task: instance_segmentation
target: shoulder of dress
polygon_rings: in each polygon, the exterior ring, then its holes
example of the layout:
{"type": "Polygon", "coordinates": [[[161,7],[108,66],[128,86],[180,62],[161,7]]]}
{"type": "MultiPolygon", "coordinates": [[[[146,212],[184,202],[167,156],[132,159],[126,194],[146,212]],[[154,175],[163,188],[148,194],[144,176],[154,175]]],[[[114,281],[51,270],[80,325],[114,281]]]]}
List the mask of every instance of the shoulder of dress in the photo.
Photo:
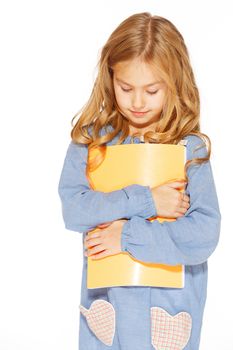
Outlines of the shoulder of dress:
{"type": "Polygon", "coordinates": [[[206,157],[207,153],[207,148],[205,143],[202,139],[202,138],[196,135],[187,135],[179,142],[184,142],[187,150],[187,159],[198,158],[206,157]]]}
{"type": "Polygon", "coordinates": [[[68,147],[66,156],[69,160],[70,159],[76,160],[81,158],[83,159],[86,159],[88,152],[88,147],[86,144],[76,143],[72,140],[71,140],[68,147]]]}
{"type": "Polygon", "coordinates": [[[201,142],[202,144],[203,142],[203,140],[197,135],[190,134],[185,136],[184,136],[182,140],[179,142],[183,142],[186,144],[184,145],[191,144],[197,144],[201,142]]]}

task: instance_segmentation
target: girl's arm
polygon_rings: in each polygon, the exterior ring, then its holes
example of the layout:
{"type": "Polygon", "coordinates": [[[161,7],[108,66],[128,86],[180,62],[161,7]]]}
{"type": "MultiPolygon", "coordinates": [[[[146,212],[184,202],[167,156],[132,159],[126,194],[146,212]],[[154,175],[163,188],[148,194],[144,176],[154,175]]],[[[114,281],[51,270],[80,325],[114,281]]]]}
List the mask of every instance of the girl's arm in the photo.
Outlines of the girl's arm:
{"type": "MultiPolygon", "coordinates": [[[[184,216],[175,221],[159,223],[157,220],[150,222],[139,216],[134,216],[124,224],[121,237],[121,246],[123,251],[127,251],[137,259],[142,261],[147,262],[175,265],[179,264],[190,265],[200,264],[207,260],[214,250],[219,240],[221,216],[219,209],[218,201],[210,161],[199,165],[191,166],[188,170],[188,177],[189,179],[186,193],[190,195],[190,206],[184,216]]],[[[197,145],[201,143],[200,138],[191,135],[187,137],[188,141],[187,148],[187,159],[206,156],[206,147],[200,149],[194,153],[192,152],[197,145]]]]}
{"type": "Polygon", "coordinates": [[[129,219],[135,215],[139,218],[146,219],[157,215],[154,201],[149,186],[144,186],[135,184],[107,193],[90,189],[88,181],[86,177],[86,167],[88,150],[86,145],[78,144],[71,142],[68,148],[64,162],[59,182],[58,191],[62,204],[62,213],[66,228],[73,231],[84,232],[91,230],[100,224],[124,218],[129,219]]]}

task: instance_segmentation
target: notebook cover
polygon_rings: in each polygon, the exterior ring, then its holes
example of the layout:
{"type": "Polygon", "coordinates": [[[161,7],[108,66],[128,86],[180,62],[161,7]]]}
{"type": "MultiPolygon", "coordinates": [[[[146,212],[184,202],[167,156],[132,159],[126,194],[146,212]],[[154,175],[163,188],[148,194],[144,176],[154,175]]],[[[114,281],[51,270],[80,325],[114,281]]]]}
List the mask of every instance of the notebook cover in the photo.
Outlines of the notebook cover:
{"type": "MultiPolygon", "coordinates": [[[[106,152],[105,159],[98,168],[88,174],[91,186],[95,190],[106,192],[117,190],[132,184],[137,184],[150,186],[150,188],[157,186],[169,181],[184,179],[184,165],[186,161],[186,147],[183,145],[141,143],[137,144],[133,144],[116,145],[106,146],[106,152]]],[[[159,287],[180,288],[184,288],[184,265],[178,265],[174,266],[151,263],[146,263],[136,259],[126,251],[96,260],[94,260],[90,257],[87,258],[87,289],[120,286],[146,286],[159,287]]],[[[173,221],[176,219],[171,219],[159,217],[154,217],[149,219],[149,221],[158,220],[159,222],[168,221],[173,221]]],[[[89,154],[90,157],[95,157],[97,150],[92,150],[89,154]]],[[[89,234],[101,229],[97,228],[89,232],[89,234]]]]}

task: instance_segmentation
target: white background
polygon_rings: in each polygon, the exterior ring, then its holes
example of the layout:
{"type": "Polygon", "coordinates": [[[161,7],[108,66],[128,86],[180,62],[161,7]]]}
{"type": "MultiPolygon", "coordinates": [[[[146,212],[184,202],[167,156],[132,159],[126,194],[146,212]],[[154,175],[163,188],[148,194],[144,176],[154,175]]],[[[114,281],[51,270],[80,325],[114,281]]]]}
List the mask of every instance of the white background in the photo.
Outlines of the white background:
{"type": "Polygon", "coordinates": [[[71,350],[78,349],[78,339],[79,305],[82,263],[81,234],[64,229],[57,189],[60,174],[67,147],[70,141],[71,119],[87,100],[91,91],[99,52],[110,34],[121,21],[133,13],[147,11],[167,18],[175,24],[185,39],[201,96],[201,128],[212,140],[212,164],[222,216],[221,238],[218,247],[209,260],[209,275],[208,294],[202,331],[201,350],[233,350],[232,317],[232,252],[233,246],[231,218],[232,188],[232,173],[230,167],[232,144],[232,35],[233,31],[231,1],[188,1],[184,0],[138,1],[84,1],[60,0],[20,1],[9,0],[1,3],[0,13],[1,59],[0,70],[1,126],[0,130],[1,170],[0,313],[0,350],[71,350]]]}

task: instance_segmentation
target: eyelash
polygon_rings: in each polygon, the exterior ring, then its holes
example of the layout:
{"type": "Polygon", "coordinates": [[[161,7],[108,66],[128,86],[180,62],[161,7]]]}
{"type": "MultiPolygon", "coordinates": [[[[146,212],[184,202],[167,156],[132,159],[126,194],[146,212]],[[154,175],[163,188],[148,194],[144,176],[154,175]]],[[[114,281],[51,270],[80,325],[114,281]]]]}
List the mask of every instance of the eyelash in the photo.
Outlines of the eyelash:
{"type": "MultiPolygon", "coordinates": [[[[146,91],[148,92],[146,93],[150,93],[148,94],[153,95],[157,93],[159,91],[157,90],[153,92],[146,91]]],[[[121,89],[125,92],[129,92],[132,90],[130,89],[125,89],[121,87],[121,89]]]]}

